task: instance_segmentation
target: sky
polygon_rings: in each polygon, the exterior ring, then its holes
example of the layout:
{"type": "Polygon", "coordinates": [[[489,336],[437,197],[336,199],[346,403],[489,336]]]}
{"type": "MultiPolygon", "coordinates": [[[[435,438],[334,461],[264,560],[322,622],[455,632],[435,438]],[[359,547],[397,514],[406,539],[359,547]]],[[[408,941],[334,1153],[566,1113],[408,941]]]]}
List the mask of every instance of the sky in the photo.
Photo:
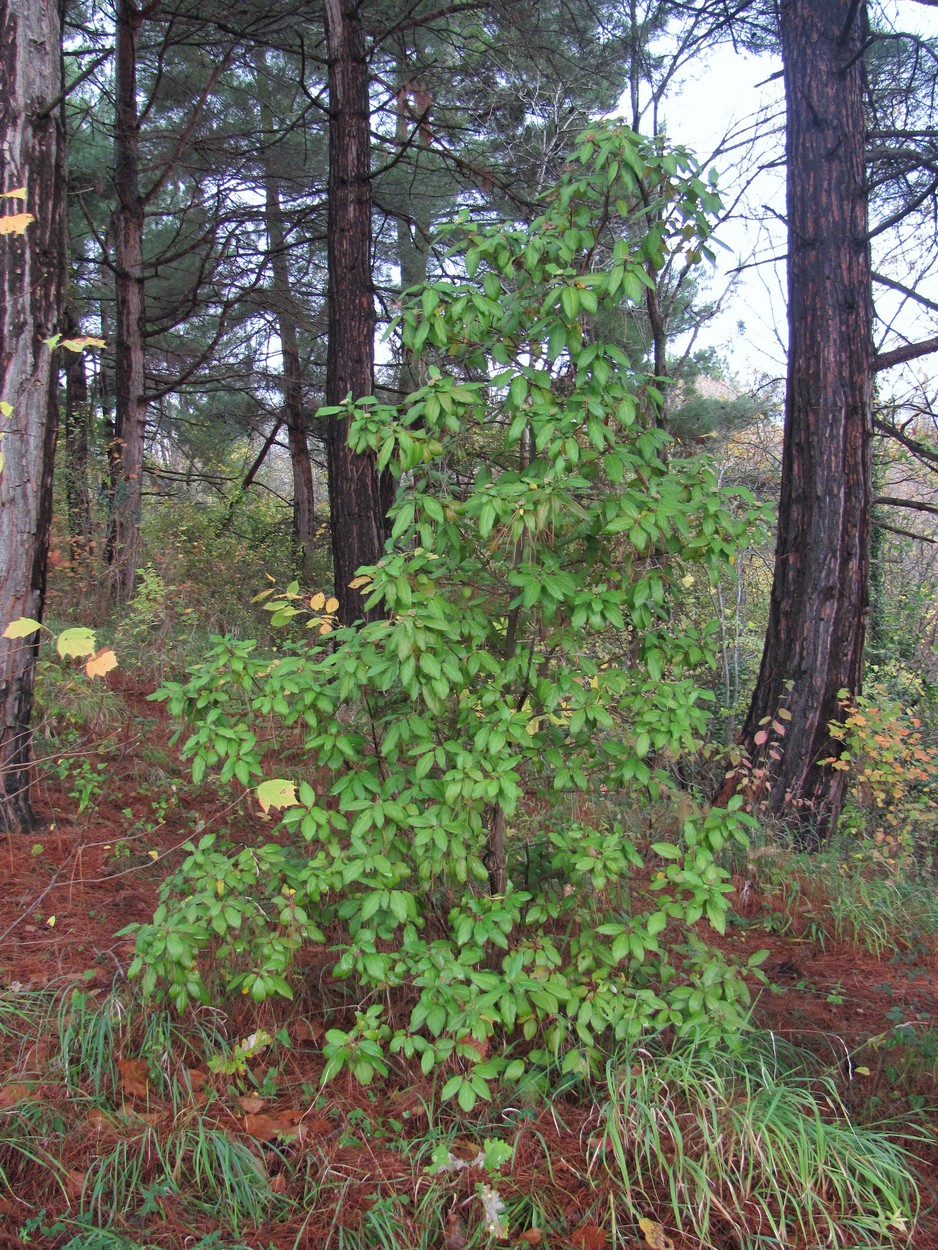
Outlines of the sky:
{"type": "MultiPolygon", "coordinates": [[[[787,334],[784,264],[771,261],[785,252],[785,202],[784,171],[777,170],[760,173],[746,193],[733,218],[720,227],[716,237],[721,245],[711,286],[714,295],[730,285],[730,296],[718,318],[696,339],[699,346],[713,346],[724,353],[743,380],[783,375],[787,334]]],[[[707,160],[729,132],[744,130],[760,115],[773,120],[778,132],[763,140],[760,157],[780,155],[784,147],[784,103],[781,80],[771,78],[781,67],[778,57],[738,54],[729,46],[716,49],[685,76],[679,91],[664,110],[670,139],[694,150],[702,161],[707,160]]],[[[887,0],[881,5],[897,29],[938,36],[938,10],[907,0],[887,0]]],[[[734,198],[748,170],[735,168],[730,157],[715,159],[725,203],[734,198]]],[[[935,319],[920,318],[916,338],[936,334],[935,319]]],[[[938,375],[938,360],[930,358],[916,368],[938,375]]],[[[928,294],[938,300],[938,282],[933,281],[928,294]]],[[[876,294],[882,308],[889,302],[880,289],[876,294]]],[[[896,272],[897,279],[909,281],[909,274],[896,272]]]]}

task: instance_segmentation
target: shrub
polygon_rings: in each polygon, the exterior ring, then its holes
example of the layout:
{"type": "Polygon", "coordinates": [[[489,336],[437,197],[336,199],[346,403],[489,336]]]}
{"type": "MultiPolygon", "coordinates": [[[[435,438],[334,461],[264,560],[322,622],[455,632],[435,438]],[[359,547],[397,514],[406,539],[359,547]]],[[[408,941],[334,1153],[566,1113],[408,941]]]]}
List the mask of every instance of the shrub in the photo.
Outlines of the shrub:
{"type": "Polygon", "coordinates": [[[283,840],[237,851],[205,835],[166,889],[153,923],[140,929],[134,970],[150,993],[162,983],[179,1006],[207,997],[205,975],[211,955],[230,972],[229,986],[259,999],[291,992],[288,970],[300,944],[332,942],[334,977],[351,981],[359,1008],[326,1036],[327,1076],[347,1068],[362,1082],[385,1073],[395,1054],[450,1073],[443,1092],[468,1111],[493,1083],[560,1061],[567,1074],[593,1070],[608,1039],[628,1039],[647,1029],[731,1031],[740,1025],[749,996],[744,980],[693,931],[701,918],[722,930],[729,884],[714,857],[730,839],[745,840],[738,807],[685,821],[675,839],[650,844],[610,817],[589,821],[571,814],[592,796],[629,789],[658,799],[670,786],[663,764],[700,741],[707,696],[687,674],[712,654],[712,631],[679,624],[678,608],[691,564],[716,574],[744,536],[746,526],[703,462],[666,458],[666,436],[653,423],[656,390],[614,343],[599,341],[596,330],[639,302],[670,247],[697,257],[716,196],[686,154],[664,153],[616,127],[590,132],[540,218],[524,229],[455,224],[452,260],[467,275],[419,291],[400,318],[404,347],[429,361],[428,382],[396,409],[369,399],[350,406],[353,445],[399,479],[388,554],[358,579],[385,616],[358,629],[334,629],[333,604],[295,584],[268,601],[274,624],[308,624],[313,633],[266,656],[253,643],[221,638],[186,683],[167,683],[161,695],[195,726],[184,747],[197,781],[211,768],[246,785],[259,777],[270,723],[296,733],[325,780],[320,794],[308,780],[272,778],[257,788],[263,806],[285,808],[283,840]],[[522,840],[514,831],[535,812],[538,832],[522,840]]]}

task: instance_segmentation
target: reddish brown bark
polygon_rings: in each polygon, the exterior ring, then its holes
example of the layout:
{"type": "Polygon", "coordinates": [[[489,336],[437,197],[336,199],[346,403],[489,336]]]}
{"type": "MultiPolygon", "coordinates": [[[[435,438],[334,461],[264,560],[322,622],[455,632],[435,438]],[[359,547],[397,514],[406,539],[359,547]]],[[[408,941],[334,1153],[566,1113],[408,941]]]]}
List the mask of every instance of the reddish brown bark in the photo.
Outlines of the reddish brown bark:
{"type": "MultiPolygon", "coordinates": [[[[52,481],[57,422],[57,371],[53,354],[43,340],[62,330],[66,280],[65,133],[61,108],[55,105],[62,92],[61,15],[57,0],[0,0],[0,62],[3,88],[0,94],[0,191],[27,187],[27,204],[4,200],[3,211],[25,209],[35,217],[24,236],[0,237],[0,399],[14,406],[11,416],[0,419],[4,463],[0,478],[0,633],[16,618],[42,619],[44,601],[52,496],[52,481]]],[[[31,721],[37,637],[0,640],[0,829],[28,833],[37,825],[29,794],[31,774],[31,721]]]]}
{"type": "MultiPolygon", "coordinates": [[[[827,727],[838,714],[838,691],[859,691],[868,599],[872,408],[874,357],[861,94],[865,4],[846,0],[782,0],[780,11],[787,101],[789,344],[786,419],[776,561],[767,636],[757,685],[741,737],[758,769],[765,769],[762,785],[772,811],[789,819],[802,846],[818,846],[834,828],[844,799],[844,773],[823,762],[840,752],[827,727]],[[770,728],[779,706],[790,714],[781,736],[770,728]]],[[[717,801],[724,801],[740,780],[730,779],[717,801]]]]}
{"type": "MultiPolygon", "coordinates": [[[[355,0],[325,0],[325,25],[329,64],[329,171],[328,242],[329,302],[326,403],[333,405],[372,394],[374,366],[374,315],[371,261],[372,219],[369,72],[359,3],[355,0]]],[[[355,454],[348,444],[348,420],[329,419],[327,453],[335,592],[340,604],[339,616],[344,625],[366,618],[361,592],[349,586],[359,567],[376,563],[383,551],[386,504],[373,456],[355,454]]]]}

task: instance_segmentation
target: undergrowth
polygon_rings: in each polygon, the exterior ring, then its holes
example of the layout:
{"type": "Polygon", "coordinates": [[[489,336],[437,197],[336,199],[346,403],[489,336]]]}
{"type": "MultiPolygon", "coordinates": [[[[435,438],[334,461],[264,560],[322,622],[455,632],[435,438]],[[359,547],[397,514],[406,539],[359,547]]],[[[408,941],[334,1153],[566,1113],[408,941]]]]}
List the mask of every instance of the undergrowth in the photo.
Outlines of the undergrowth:
{"type": "Polygon", "coordinates": [[[239,1039],[233,1020],[219,1011],[181,1022],[122,994],[102,998],[74,988],[60,993],[0,995],[0,1036],[5,1069],[0,1090],[0,1219],[23,1243],[86,1250],[133,1250],[145,1246],[262,1250],[309,1246],[411,1250],[458,1243],[467,1248],[491,1245],[493,1234],[532,1245],[633,1246],[637,1237],[676,1239],[680,1249],[882,1247],[904,1244],[914,1228],[919,1199],[908,1151],[918,1144],[913,1134],[849,1121],[833,1076],[773,1035],[752,1031],[728,1048],[663,1035],[615,1047],[604,1085],[554,1073],[548,1093],[522,1082],[482,1114],[463,1118],[441,1099],[442,1083],[402,1069],[386,1088],[365,1092],[349,1081],[323,1091],[308,1069],[316,1056],[303,1050],[304,1027],[295,1016],[276,1032],[239,1039]]]}

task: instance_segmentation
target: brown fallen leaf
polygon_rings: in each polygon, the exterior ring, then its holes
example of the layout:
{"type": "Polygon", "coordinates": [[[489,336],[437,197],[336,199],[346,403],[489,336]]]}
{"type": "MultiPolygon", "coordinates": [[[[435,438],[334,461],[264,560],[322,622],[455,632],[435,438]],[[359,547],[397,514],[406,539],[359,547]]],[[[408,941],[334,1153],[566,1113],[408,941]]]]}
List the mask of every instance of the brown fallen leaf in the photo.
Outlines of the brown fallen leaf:
{"type": "Polygon", "coordinates": [[[571,1241],[578,1250],[605,1250],[607,1242],[607,1233],[603,1228],[594,1224],[585,1224],[571,1233],[571,1241]]]}
{"type": "Polygon", "coordinates": [[[87,1176],[87,1172],[70,1169],[65,1170],[64,1187],[67,1198],[71,1200],[77,1200],[81,1198],[84,1188],[87,1176]]]}
{"type": "Polygon", "coordinates": [[[10,1083],[0,1087],[0,1108],[5,1108],[10,1107],[28,1098],[30,1094],[30,1089],[26,1084],[20,1083],[10,1083]]]}
{"type": "Polygon", "coordinates": [[[446,1216],[444,1231],[444,1250],[463,1250],[469,1242],[464,1224],[457,1212],[452,1212],[446,1216]]]}
{"type": "Polygon", "coordinates": [[[93,1106],[89,1111],[83,1122],[86,1127],[96,1134],[114,1128],[114,1122],[110,1116],[100,1108],[93,1106]]]}
{"type": "Polygon", "coordinates": [[[244,1128],[248,1134],[260,1141],[272,1141],[278,1138],[293,1137],[298,1135],[298,1126],[303,1112],[292,1110],[270,1114],[244,1114],[244,1128]]]}
{"type": "Polygon", "coordinates": [[[302,1017],[292,1026],[293,1038],[296,1043],[311,1043],[318,1046],[324,1037],[325,1031],[324,1026],[317,1021],[302,1017]]]}
{"type": "Polygon", "coordinates": [[[201,1069],[186,1069],[186,1074],[190,1088],[193,1093],[201,1092],[209,1083],[210,1077],[208,1073],[201,1069]]]}
{"type": "Polygon", "coordinates": [[[543,1231],[539,1228],[533,1228],[517,1235],[516,1241],[530,1246],[539,1245],[543,1239],[543,1231]]]}
{"type": "Polygon", "coordinates": [[[464,1162],[472,1162],[476,1160],[482,1152],[482,1147],[476,1142],[467,1139],[456,1138],[449,1148],[450,1154],[456,1158],[464,1162]]]}
{"type": "Polygon", "coordinates": [[[149,1071],[147,1061],[140,1059],[124,1059],[117,1062],[117,1066],[121,1076],[121,1086],[123,1094],[135,1097],[146,1098],[149,1093],[149,1071]]]}
{"type": "Polygon", "coordinates": [[[238,1098],[238,1101],[244,1111],[251,1114],[255,1114],[261,1111],[266,1104],[266,1100],[256,1095],[246,1095],[238,1098]]]}

